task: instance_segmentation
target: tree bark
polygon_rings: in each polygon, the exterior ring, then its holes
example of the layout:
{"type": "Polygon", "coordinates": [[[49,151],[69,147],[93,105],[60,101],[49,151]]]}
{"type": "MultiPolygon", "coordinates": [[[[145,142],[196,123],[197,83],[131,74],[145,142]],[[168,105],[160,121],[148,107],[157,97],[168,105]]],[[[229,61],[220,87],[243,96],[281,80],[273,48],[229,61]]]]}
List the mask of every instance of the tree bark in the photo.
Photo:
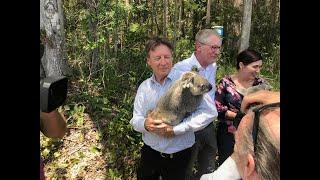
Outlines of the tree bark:
{"type": "Polygon", "coordinates": [[[152,16],[153,16],[156,27],[154,28],[156,28],[155,31],[155,35],[157,36],[162,33],[160,32],[162,31],[159,26],[159,24],[160,23],[161,23],[161,19],[159,23],[158,21],[157,18],[158,20],[157,16],[157,12],[158,8],[157,7],[157,3],[156,5],[157,1],[155,0],[153,0],[154,4],[153,2],[153,7],[152,16]]]}
{"type": "Polygon", "coordinates": [[[44,54],[41,60],[42,65],[44,69],[46,77],[51,76],[57,76],[66,75],[70,74],[64,52],[65,50],[64,44],[65,46],[64,22],[62,4],[62,0],[40,0],[40,21],[41,39],[45,47],[44,50],[44,54]]]}
{"type": "Polygon", "coordinates": [[[179,17],[179,31],[181,32],[180,35],[181,33],[180,37],[185,37],[185,22],[187,21],[186,19],[188,18],[186,18],[182,20],[182,17],[185,17],[184,8],[184,1],[182,0],[180,0],[180,4],[179,17]]]}
{"type": "Polygon", "coordinates": [[[179,32],[181,32],[182,22],[181,23],[182,19],[182,7],[183,9],[182,4],[182,0],[179,0],[179,4],[178,8],[179,6],[178,19],[178,35],[179,37],[181,33],[179,32]]]}
{"type": "Polygon", "coordinates": [[[177,26],[178,21],[177,23],[178,16],[177,18],[178,14],[178,9],[179,7],[178,0],[174,0],[174,20],[173,25],[174,31],[173,46],[174,47],[176,46],[177,36],[177,31],[178,25],[177,26]]]}
{"type": "Polygon", "coordinates": [[[211,13],[211,1],[213,0],[207,0],[207,5],[206,20],[206,28],[210,28],[211,13]]]}
{"type": "Polygon", "coordinates": [[[115,56],[117,56],[119,42],[118,41],[118,34],[119,26],[119,22],[117,14],[119,13],[118,8],[118,0],[116,0],[116,4],[115,15],[116,13],[115,22],[115,28],[113,33],[114,49],[115,56]]]}
{"type": "Polygon", "coordinates": [[[155,3],[156,3],[155,0],[152,0],[150,5],[151,9],[151,29],[150,27],[151,31],[150,34],[151,36],[149,37],[152,37],[156,34],[157,28],[155,25],[154,9],[155,3]]]}
{"type": "MultiPolygon", "coordinates": [[[[91,17],[90,15],[89,20],[89,31],[90,33],[88,35],[90,41],[95,44],[97,43],[97,21],[95,17],[97,13],[97,2],[94,0],[90,0],[92,1],[86,1],[87,8],[90,10],[91,17]]],[[[96,47],[90,51],[89,56],[90,61],[90,65],[89,70],[90,68],[90,74],[98,70],[99,58],[99,51],[98,47],[96,47]]]]}
{"type": "Polygon", "coordinates": [[[243,50],[248,48],[249,47],[250,31],[251,27],[251,23],[252,5],[252,0],[244,0],[243,18],[242,25],[241,38],[240,43],[240,47],[238,51],[239,52],[243,51],[243,50]]]}
{"type": "Polygon", "coordinates": [[[165,36],[167,36],[167,31],[168,17],[167,19],[168,15],[168,0],[163,0],[164,9],[163,16],[163,36],[167,37],[165,36]]]}

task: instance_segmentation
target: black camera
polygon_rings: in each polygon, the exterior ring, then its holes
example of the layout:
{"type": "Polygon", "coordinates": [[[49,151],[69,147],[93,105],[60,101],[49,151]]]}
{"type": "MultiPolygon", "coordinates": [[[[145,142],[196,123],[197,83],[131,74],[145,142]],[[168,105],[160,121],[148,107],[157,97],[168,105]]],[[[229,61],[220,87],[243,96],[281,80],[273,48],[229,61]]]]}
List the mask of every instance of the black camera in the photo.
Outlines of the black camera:
{"type": "Polygon", "coordinates": [[[40,110],[47,113],[52,111],[54,110],[63,104],[67,96],[67,87],[68,81],[67,77],[63,76],[60,76],[56,77],[48,77],[41,79],[40,80],[40,110]]]}

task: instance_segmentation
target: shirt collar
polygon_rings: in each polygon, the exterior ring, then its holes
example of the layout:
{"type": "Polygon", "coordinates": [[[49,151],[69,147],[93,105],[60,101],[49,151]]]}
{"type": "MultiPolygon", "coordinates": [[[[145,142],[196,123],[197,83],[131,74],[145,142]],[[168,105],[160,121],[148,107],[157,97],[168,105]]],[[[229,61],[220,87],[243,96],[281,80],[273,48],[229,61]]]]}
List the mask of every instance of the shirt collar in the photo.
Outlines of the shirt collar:
{"type": "Polygon", "coordinates": [[[218,65],[217,64],[216,62],[215,62],[211,64],[208,66],[206,67],[208,68],[203,68],[199,62],[197,58],[194,54],[195,53],[192,53],[191,58],[191,63],[197,66],[199,70],[200,71],[204,70],[205,71],[207,70],[212,71],[211,67],[212,68],[213,68],[218,65]]]}
{"type": "Polygon", "coordinates": [[[195,53],[192,53],[191,59],[191,63],[195,65],[195,67],[196,65],[199,70],[201,69],[205,69],[203,68],[202,67],[198,61],[195,55],[195,53]]]}
{"type": "MultiPolygon", "coordinates": [[[[165,82],[168,80],[172,81],[173,77],[174,79],[174,74],[176,74],[172,71],[174,70],[171,70],[170,73],[169,73],[164,81],[165,82]]],[[[160,83],[156,81],[154,73],[153,73],[151,77],[151,82],[154,83],[158,83],[158,84],[160,83]]]]}
{"type": "Polygon", "coordinates": [[[194,53],[193,53],[191,57],[191,63],[195,65],[199,70],[200,71],[205,70],[203,71],[209,70],[209,71],[213,70],[210,68],[216,66],[216,62],[213,62],[215,63],[209,65],[205,68],[202,67],[196,57],[194,53]]]}

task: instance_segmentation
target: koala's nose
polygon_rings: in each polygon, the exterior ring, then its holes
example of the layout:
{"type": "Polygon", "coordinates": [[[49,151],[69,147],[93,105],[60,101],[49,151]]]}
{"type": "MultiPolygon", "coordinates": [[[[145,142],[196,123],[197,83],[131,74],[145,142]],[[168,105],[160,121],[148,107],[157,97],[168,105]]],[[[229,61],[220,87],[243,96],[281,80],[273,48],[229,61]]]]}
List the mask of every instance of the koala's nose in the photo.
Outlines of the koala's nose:
{"type": "Polygon", "coordinates": [[[208,84],[203,84],[202,86],[202,90],[206,90],[210,91],[212,89],[212,85],[210,83],[208,84]]]}

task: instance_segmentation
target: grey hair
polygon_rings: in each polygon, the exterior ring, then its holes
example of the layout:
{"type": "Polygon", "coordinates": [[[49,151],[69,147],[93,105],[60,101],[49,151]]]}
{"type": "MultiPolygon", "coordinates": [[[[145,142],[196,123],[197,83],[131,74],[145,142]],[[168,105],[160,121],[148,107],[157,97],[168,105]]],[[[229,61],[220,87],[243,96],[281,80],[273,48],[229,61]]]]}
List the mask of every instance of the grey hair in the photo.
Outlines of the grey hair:
{"type": "Polygon", "coordinates": [[[204,30],[200,30],[197,34],[196,33],[195,40],[202,43],[208,43],[207,41],[209,36],[213,36],[211,35],[218,37],[220,40],[221,42],[222,38],[221,37],[215,30],[211,29],[202,29],[204,30]]]}
{"type": "MultiPolygon", "coordinates": [[[[261,114],[260,118],[259,128],[258,139],[256,147],[256,152],[254,156],[255,162],[255,166],[257,174],[261,177],[262,180],[270,180],[268,179],[276,180],[280,180],[280,144],[279,140],[272,138],[268,130],[268,125],[264,119],[264,115],[268,112],[274,110],[273,107],[272,109],[266,110],[261,114]]],[[[243,139],[243,143],[240,148],[240,153],[247,153],[254,154],[253,140],[252,135],[253,119],[244,131],[243,139]]]]}

